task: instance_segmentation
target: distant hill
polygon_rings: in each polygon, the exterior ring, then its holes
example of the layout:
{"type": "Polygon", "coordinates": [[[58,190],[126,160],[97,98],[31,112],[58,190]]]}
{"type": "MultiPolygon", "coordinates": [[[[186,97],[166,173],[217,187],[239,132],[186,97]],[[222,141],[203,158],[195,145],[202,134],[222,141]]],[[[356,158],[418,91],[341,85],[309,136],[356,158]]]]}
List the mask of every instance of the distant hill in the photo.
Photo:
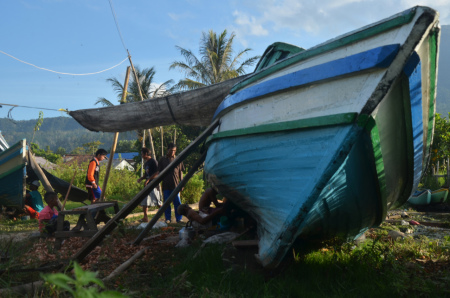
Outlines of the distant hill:
{"type": "Polygon", "coordinates": [[[437,97],[436,98],[437,104],[436,108],[436,112],[441,114],[443,116],[448,117],[448,112],[450,112],[450,47],[450,25],[442,25],[441,28],[441,35],[439,55],[438,72],[437,97]]]}
{"type": "MultiPolygon", "coordinates": [[[[54,153],[60,147],[65,148],[68,153],[74,149],[81,146],[86,143],[97,141],[104,143],[102,147],[109,151],[113,141],[114,133],[91,132],[83,127],[71,117],[63,117],[45,118],[39,130],[35,134],[33,142],[39,145],[40,149],[45,149],[48,145],[54,153]]],[[[0,118],[0,131],[10,146],[24,138],[31,141],[37,120],[13,121],[6,118],[0,118]]],[[[136,132],[119,133],[119,140],[137,140],[136,132]]]]}

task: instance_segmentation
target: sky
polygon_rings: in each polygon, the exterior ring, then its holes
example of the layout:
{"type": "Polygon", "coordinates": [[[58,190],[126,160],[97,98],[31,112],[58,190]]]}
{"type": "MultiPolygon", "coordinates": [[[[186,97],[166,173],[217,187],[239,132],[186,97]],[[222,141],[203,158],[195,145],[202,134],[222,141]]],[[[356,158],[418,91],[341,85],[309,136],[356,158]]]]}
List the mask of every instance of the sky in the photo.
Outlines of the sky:
{"type": "Polygon", "coordinates": [[[182,0],[162,1],[138,0],[0,0],[0,6],[0,92],[0,118],[8,117],[17,120],[37,119],[41,110],[46,118],[68,115],[55,110],[61,109],[74,110],[102,107],[94,104],[101,96],[118,105],[118,98],[107,79],[113,77],[124,83],[129,53],[134,64],[142,69],[152,67],[156,68],[155,83],[161,83],[171,79],[176,82],[183,78],[183,74],[169,67],[174,61],[184,61],[176,46],[191,50],[199,57],[198,49],[202,33],[211,30],[219,33],[225,30],[235,33],[234,48],[238,52],[247,48],[252,49],[246,58],[262,54],[269,44],[280,41],[296,45],[306,49],[333,38],[395,14],[417,5],[429,6],[439,12],[441,25],[450,25],[450,0],[417,1],[405,0],[278,0],[231,0],[227,1],[205,0],[182,0]],[[13,109],[5,104],[19,105],[13,109]]]}

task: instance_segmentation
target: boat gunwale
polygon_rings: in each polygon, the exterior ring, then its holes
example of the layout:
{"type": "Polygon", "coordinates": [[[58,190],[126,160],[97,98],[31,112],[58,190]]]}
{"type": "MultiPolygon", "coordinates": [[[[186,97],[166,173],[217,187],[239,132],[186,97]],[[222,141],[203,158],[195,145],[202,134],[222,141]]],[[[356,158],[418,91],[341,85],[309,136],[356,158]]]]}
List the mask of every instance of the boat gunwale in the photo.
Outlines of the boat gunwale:
{"type": "Polygon", "coordinates": [[[409,23],[413,20],[418,8],[422,8],[424,10],[431,10],[430,8],[422,6],[415,6],[415,7],[399,13],[391,17],[347,33],[330,40],[294,55],[287,58],[274,64],[269,67],[265,68],[242,81],[238,83],[231,89],[230,94],[233,94],[258,80],[259,80],[275,72],[290,66],[294,64],[314,57],[349,45],[372,37],[382,33],[409,23]]]}

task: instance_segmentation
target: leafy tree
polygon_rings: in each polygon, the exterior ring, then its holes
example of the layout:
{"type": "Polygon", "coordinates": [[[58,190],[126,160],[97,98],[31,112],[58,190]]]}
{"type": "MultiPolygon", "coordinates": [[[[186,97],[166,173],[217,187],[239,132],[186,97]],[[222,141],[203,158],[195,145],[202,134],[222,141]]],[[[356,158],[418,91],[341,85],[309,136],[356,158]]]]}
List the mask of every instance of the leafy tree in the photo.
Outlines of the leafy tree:
{"type": "Polygon", "coordinates": [[[247,48],[239,52],[234,56],[233,45],[235,34],[233,31],[228,38],[226,29],[219,35],[210,29],[208,33],[203,32],[200,42],[200,58],[196,57],[191,50],[188,50],[178,46],[176,47],[184,58],[185,61],[176,61],[171,64],[170,69],[178,69],[186,74],[186,78],[179,81],[176,86],[179,90],[189,90],[198,88],[228,80],[239,76],[245,73],[245,68],[254,64],[261,56],[256,56],[249,58],[241,63],[242,57],[252,49],[247,48]]]}
{"type": "Polygon", "coordinates": [[[129,152],[135,152],[140,150],[140,148],[139,143],[136,143],[136,141],[128,140],[122,140],[118,141],[115,152],[124,152],[122,153],[129,152]]]}
{"type": "Polygon", "coordinates": [[[86,152],[85,148],[81,147],[76,147],[78,148],[73,149],[71,153],[71,154],[78,155],[82,155],[86,154],[86,152]]]}
{"type": "Polygon", "coordinates": [[[96,141],[92,142],[86,143],[82,145],[85,149],[85,152],[92,152],[93,156],[95,152],[99,147],[99,146],[103,144],[99,141],[96,141]]]}
{"type": "Polygon", "coordinates": [[[33,135],[32,139],[30,143],[32,143],[33,142],[36,131],[38,131],[40,128],[43,122],[43,113],[41,110],[39,113],[39,117],[36,123],[33,131],[33,135]]]}
{"type": "Polygon", "coordinates": [[[62,147],[58,147],[58,148],[55,153],[59,155],[64,156],[66,153],[66,149],[62,147]]]}
{"type": "Polygon", "coordinates": [[[30,144],[31,150],[35,155],[35,156],[39,156],[44,158],[49,161],[53,163],[57,163],[61,161],[62,159],[61,155],[56,154],[51,151],[48,145],[46,148],[46,150],[40,149],[38,144],[34,143],[32,143],[30,144]]]}
{"type": "MultiPolygon", "coordinates": [[[[144,100],[167,95],[171,93],[171,85],[173,84],[173,80],[169,80],[165,82],[158,86],[154,82],[156,71],[154,67],[142,69],[142,70],[137,66],[135,66],[136,74],[139,84],[141,88],[141,92],[144,100]]],[[[136,102],[141,101],[139,93],[139,88],[134,76],[132,74],[127,90],[126,102],[136,102]]],[[[124,87],[122,83],[116,78],[113,77],[106,80],[111,83],[115,92],[117,93],[118,102],[120,103],[122,98],[124,87]]],[[[105,106],[111,106],[115,105],[105,98],[99,98],[95,104],[101,104],[105,106]]]]}

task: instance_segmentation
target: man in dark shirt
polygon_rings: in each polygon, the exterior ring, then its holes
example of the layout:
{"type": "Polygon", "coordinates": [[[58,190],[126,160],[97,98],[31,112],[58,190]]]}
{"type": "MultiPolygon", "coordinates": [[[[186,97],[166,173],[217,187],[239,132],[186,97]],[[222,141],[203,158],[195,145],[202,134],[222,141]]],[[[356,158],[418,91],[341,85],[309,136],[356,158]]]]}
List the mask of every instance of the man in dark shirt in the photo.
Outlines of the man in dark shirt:
{"type": "MultiPolygon", "coordinates": [[[[185,169],[183,163],[181,163],[169,173],[165,177],[162,183],[162,188],[164,196],[164,200],[165,202],[172,192],[183,178],[183,172],[185,169]]],[[[176,145],[171,142],[168,146],[168,150],[166,156],[161,157],[158,164],[158,169],[161,173],[175,158],[176,149],[176,145]]],[[[177,211],[177,209],[181,202],[179,194],[178,193],[173,201],[175,216],[177,223],[181,221],[182,217],[177,211]]],[[[167,223],[171,223],[171,206],[165,210],[165,218],[167,223]]]]}
{"type": "MultiPolygon", "coordinates": [[[[142,148],[141,153],[142,157],[145,161],[144,167],[145,171],[144,176],[140,177],[137,181],[139,184],[143,180],[145,180],[144,186],[151,182],[158,174],[158,164],[155,159],[151,158],[150,150],[147,148],[142,148]]],[[[143,208],[144,218],[140,221],[144,222],[148,222],[148,206],[161,206],[159,190],[156,188],[154,188],[147,197],[142,200],[141,205],[143,208]]]]}

